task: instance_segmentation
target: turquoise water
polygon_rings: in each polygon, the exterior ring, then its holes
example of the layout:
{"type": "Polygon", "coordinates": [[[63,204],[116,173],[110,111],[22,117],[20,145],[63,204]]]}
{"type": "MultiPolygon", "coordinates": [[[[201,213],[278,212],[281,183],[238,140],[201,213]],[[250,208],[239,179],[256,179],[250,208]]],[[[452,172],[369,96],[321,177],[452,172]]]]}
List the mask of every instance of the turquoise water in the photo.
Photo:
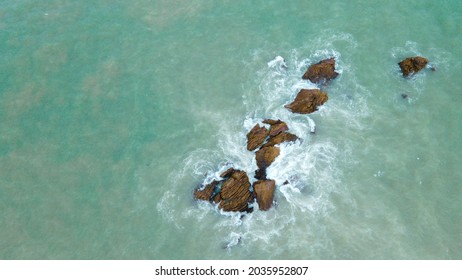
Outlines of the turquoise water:
{"type": "Polygon", "coordinates": [[[461,106],[462,2],[454,1],[169,1],[163,0],[111,1],[19,0],[0,3],[0,194],[0,259],[462,259],[462,158],[461,106]],[[277,206],[266,212],[256,211],[242,219],[237,215],[221,213],[209,204],[192,201],[192,189],[230,164],[251,174],[256,166],[252,152],[245,151],[245,133],[257,122],[267,117],[283,119],[304,142],[281,147],[281,154],[267,172],[278,184],[275,196],[277,206]],[[301,88],[314,86],[300,79],[309,64],[334,55],[340,76],[328,86],[329,101],[317,112],[309,116],[294,115],[283,108],[301,88]],[[413,55],[427,56],[438,71],[425,70],[411,79],[402,79],[396,62],[413,55]],[[285,57],[288,70],[279,68],[275,56],[285,57]],[[309,118],[316,123],[316,134],[309,134],[309,118]],[[290,185],[281,186],[288,178],[290,185]]]}

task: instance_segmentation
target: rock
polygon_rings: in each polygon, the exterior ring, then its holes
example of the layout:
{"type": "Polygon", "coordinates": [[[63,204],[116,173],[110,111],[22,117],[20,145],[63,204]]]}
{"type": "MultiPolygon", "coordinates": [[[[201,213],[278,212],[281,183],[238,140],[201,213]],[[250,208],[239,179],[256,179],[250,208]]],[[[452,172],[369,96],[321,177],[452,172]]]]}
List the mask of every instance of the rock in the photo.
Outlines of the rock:
{"type": "Polygon", "coordinates": [[[273,202],[275,187],[275,181],[273,180],[260,180],[255,182],[253,186],[256,199],[260,210],[264,210],[265,211],[271,208],[273,202]]]}
{"type": "Polygon", "coordinates": [[[221,193],[219,193],[215,195],[212,199],[213,202],[217,204],[222,200],[222,198],[220,194],[221,193]]]}
{"type": "Polygon", "coordinates": [[[398,63],[404,77],[408,77],[410,75],[418,72],[424,68],[427,64],[428,63],[428,59],[423,57],[417,56],[415,57],[409,57],[398,63]]]}
{"type": "Polygon", "coordinates": [[[318,89],[302,89],[297,95],[294,101],[290,104],[283,106],[290,110],[294,113],[307,114],[311,113],[317,110],[319,106],[323,105],[328,99],[327,94],[318,89]]]}
{"type": "Polygon", "coordinates": [[[220,175],[225,179],[219,181],[215,180],[203,188],[197,189],[194,192],[195,199],[200,200],[206,200],[219,205],[217,206],[224,211],[232,211],[249,212],[253,209],[249,209],[248,204],[254,201],[254,197],[250,190],[250,183],[247,174],[243,171],[232,168],[231,167],[220,175]]]}
{"type": "Polygon", "coordinates": [[[243,212],[249,210],[248,203],[251,201],[252,195],[250,191],[250,186],[249,179],[247,175],[244,171],[235,170],[228,179],[224,181],[219,193],[221,201],[219,203],[219,208],[225,211],[235,211],[243,212]]]}
{"type": "Polygon", "coordinates": [[[199,188],[194,190],[194,196],[196,200],[204,200],[209,201],[214,193],[216,188],[220,182],[218,181],[213,181],[213,182],[207,185],[203,188],[199,188]]]}
{"type": "Polygon", "coordinates": [[[300,138],[297,137],[297,136],[291,133],[287,132],[282,132],[277,135],[273,137],[272,137],[261,147],[263,148],[276,145],[285,142],[293,142],[300,138]]]}
{"type": "Polygon", "coordinates": [[[220,177],[221,177],[225,179],[229,177],[236,171],[235,169],[231,167],[231,168],[228,169],[221,174],[220,173],[220,177]]]}
{"type": "Polygon", "coordinates": [[[259,149],[256,153],[256,158],[257,166],[261,169],[265,169],[265,171],[267,167],[271,165],[271,164],[280,153],[280,149],[277,147],[273,146],[270,146],[259,149]]]}
{"type": "Polygon", "coordinates": [[[310,66],[305,73],[302,78],[307,79],[314,83],[324,85],[328,84],[330,80],[334,79],[339,75],[335,70],[335,58],[329,58],[331,59],[326,59],[319,62],[310,66]]]}
{"type": "Polygon", "coordinates": [[[286,123],[280,120],[276,120],[266,119],[262,122],[270,125],[269,137],[274,136],[280,133],[280,132],[287,131],[288,129],[288,127],[286,123]]]}
{"type": "Polygon", "coordinates": [[[266,168],[264,169],[257,169],[255,172],[254,178],[258,180],[266,180],[266,168]]]}
{"type": "Polygon", "coordinates": [[[250,131],[247,135],[247,148],[250,152],[256,149],[261,146],[264,142],[269,133],[268,129],[264,127],[260,127],[260,125],[256,124],[250,131]]]}

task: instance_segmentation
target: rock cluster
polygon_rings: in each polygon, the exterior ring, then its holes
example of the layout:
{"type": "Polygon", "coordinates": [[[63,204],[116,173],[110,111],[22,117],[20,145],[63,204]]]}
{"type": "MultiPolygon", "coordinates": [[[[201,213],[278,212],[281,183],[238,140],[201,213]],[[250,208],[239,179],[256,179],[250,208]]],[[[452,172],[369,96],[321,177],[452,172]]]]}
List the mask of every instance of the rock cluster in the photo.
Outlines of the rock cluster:
{"type": "Polygon", "coordinates": [[[224,211],[246,212],[250,212],[249,204],[253,199],[253,195],[250,191],[250,183],[247,174],[243,171],[230,168],[221,174],[220,176],[223,180],[215,180],[205,186],[205,187],[194,190],[194,195],[196,199],[209,201],[213,203],[218,204],[218,208],[224,211]]]}
{"type": "MultiPolygon", "coordinates": [[[[302,114],[309,114],[317,111],[319,106],[323,105],[328,99],[328,95],[323,91],[319,89],[301,89],[298,93],[294,101],[284,106],[292,112],[302,114]]],[[[339,74],[335,70],[335,58],[330,58],[328,59],[322,60],[317,63],[310,65],[305,73],[302,78],[307,79],[316,84],[321,85],[328,85],[331,80],[336,78],[339,74]]]]}
{"type": "MultiPolygon", "coordinates": [[[[260,210],[267,210],[272,207],[276,185],[275,180],[268,178],[266,170],[280,154],[279,144],[286,142],[294,142],[299,138],[290,132],[287,124],[282,120],[264,119],[261,124],[257,123],[247,134],[247,151],[255,151],[255,157],[257,168],[254,178],[257,179],[252,185],[246,172],[231,167],[220,175],[220,179],[214,181],[194,190],[194,196],[196,200],[204,200],[217,205],[218,208],[224,211],[243,212],[249,212],[253,211],[252,204],[256,201],[260,210]]],[[[319,106],[323,105],[328,99],[327,93],[318,89],[300,89],[294,101],[284,106],[293,113],[304,114],[309,114],[317,111],[319,106]]],[[[320,86],[328,85],[330,81],[339,75],[335,70],[335,58],[329,58],[309,66],[303,77],[320,86]]],[[[409,57],[399,63],[402,72],[405,77],[418,72],[427,65],[428,59],[421,57],[409,57]]],[[[407,99],[407,94],[402,96],[407,99]]]]}
{"type": "MultiPolygon", "coordinates": [[[[267,178],[266,170],[273,163],[280,153],[280,144],[286,142],[294,142],[299,138],[295,135],[289,132],[289,127],[283,120],[264,119],[261,124],[258,123],[246,134],[248,151],[255,151],[255,158],[258,169],[254,172],[256,181],[251,185],[247,174],[243,171],[231,168],[220,174],[221,180],[215,180],[208,184],[194,190],[194,196],[196,200],[205,200],[217,205],[219,209],[224,211],[247,212],[252,211],[251,204],[256,201],[260,210],[266,210],[270,209],[273,203],[276,186],[275,180],[267,178]]],[[[286,105],[285,107],[294,113],[307,114],[314,112],[328,100],[327,94],[317,89],[302,89],[292,103],[286,105]]],[[[314,83],[326,85],[331,80],[335,78],[338,74],[335,70],[335,59],[331,58],[319,62],[310,66],[303,77],[304,79],[308,79],[314,83]]]]}
{"type": "Polygon", "coordinates": [[[267,210],[271,208],[273,202],[275,187],[275,180],[259,180],[253,183],[253,192],[250,191],[250,185],[248,176],[244,171],[238,170],[232,168],[224,172],[221,176],[222,180],[217,181],[215,180],[204,187],[196,189],[194,192],[195,199],[208,201],[219,206],[217,207],[223,211],[242,212],[251,212],[253,209],[248,206],[256,200],[260,210],[267,210]]]}
{"type": "Polygon", "coordinates": [[[266,170],[274,161],[280,152],[280,148],[276,145],[286,142],[293,142],[297,140],[297,136],[288,132],[288,127],[286,123],[280,120],[265,119],[262,123],[269,125],[269,129],[264,126],[257,124],[247,133],[247,148],[250,152],[256,150],[255,157],[258,169],[255,173],[255,178],[259,180],[253,184],[253,188],[250,188],[250,183],[247,174],[243,171],[231,168],[220,174],[221,180],[215,180],[208,184],[194,191],[194,195],[195,199],[209,201],[212,203],[217,204],[219,209],[225,211],[248,212],[252,211],[249,205],[256,200],[260,210],[266,210],[270,209],[273,202],[275,187],[275,181],[266,179],[266,170]]]}
{"type": "Polygon", "coordinates": [[[262,134],[254,133],[261,130],[260,124],[256,124],[247,135],[248,145],[248,150],[252,151],[258,148],[255,155],[257,165],[259,169],[256,172],[255,179],[266,179],[266,170],[274,161],[280,152],[280,148],[275,146],[284,142],[294,142],[299,138],[291,133],[287,132],[288,128],[287,124],[280,120],[264,119],[263,124],[269,124],[270,128],[266,130],[265,137],[261,142],[262,134]],[[249,143],[258,143],[258,145],[252,145],[250,150],[249,147],[249,143]]]}

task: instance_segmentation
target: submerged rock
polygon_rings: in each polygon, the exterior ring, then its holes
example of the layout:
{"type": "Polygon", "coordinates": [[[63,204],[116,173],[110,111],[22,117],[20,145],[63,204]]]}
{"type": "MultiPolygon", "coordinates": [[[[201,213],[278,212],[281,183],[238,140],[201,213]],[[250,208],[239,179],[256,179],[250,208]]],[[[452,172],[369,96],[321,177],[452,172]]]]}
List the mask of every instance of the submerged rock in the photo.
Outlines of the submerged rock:
{"type": "Polygon", "coordinates": [[[324,104],[328,99],[327,94],[318,89],[302,89],[297,95],[295,99],[292,103],[286,105],[283,107],[287,108],[294,113],[307,114],[314,112],[319,108],[317,107],[324,104]]]}
{"type": "Polygon", "coordinates": [[[305,73],[302,78],[307,79],[314,83],[324,85],[328,84],[330,80],[335,79],[339,74],[335,70],[335,58],[329,58],[331,59],[326,59],[319,62],[310,66],[305,73]]]}
{"type": "Polygon", "coordinates": [[[425,68],[428,62],[428,59],[423,57],[417,56],[415,57],[411,57],[407,58],[400,62],[398,64],[401,69],[402,73],[404,77],[408,77],[409,75],[414,74],[425,68]]]}
{"type": "Polygon", "coordinates": [[[262,145],[269,134],[270,133],[267,128],[263,127],[262,126],[261,128],[259,124],[257,124],[248,132],[247,137],[247,148],[250,152],[256,149],[262,145]]]}
{"type": "Polygon", "coordinates": [[[260,180],[255,182],[253,186],[256,199],[259,206],[259,209],[262,210],[266,211],[266,210],[270,209],[273,203],[275,187],[275,181],[273,180],[260,180]]]}

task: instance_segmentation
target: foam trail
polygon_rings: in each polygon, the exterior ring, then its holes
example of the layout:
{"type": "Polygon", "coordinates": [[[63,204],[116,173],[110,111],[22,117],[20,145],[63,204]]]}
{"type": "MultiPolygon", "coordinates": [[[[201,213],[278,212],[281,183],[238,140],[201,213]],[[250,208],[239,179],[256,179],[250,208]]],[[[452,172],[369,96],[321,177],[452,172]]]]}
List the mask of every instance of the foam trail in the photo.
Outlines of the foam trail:
{"type": "Polygon", "coordinates": [[[235,246],[239,244],[241,242],[241,238],[240,234],[239,234],[235,232],[231,232],[228,237],[228,242],[222,247],[225,249],[230,249],[235,246]]]}
{"type": "Polygon", "coordinates": [[[316,125],[314,121],[309,117],[307,117],[308,122],[310,127],[310,132],[314,134],[316,130],[316,125]]]}

